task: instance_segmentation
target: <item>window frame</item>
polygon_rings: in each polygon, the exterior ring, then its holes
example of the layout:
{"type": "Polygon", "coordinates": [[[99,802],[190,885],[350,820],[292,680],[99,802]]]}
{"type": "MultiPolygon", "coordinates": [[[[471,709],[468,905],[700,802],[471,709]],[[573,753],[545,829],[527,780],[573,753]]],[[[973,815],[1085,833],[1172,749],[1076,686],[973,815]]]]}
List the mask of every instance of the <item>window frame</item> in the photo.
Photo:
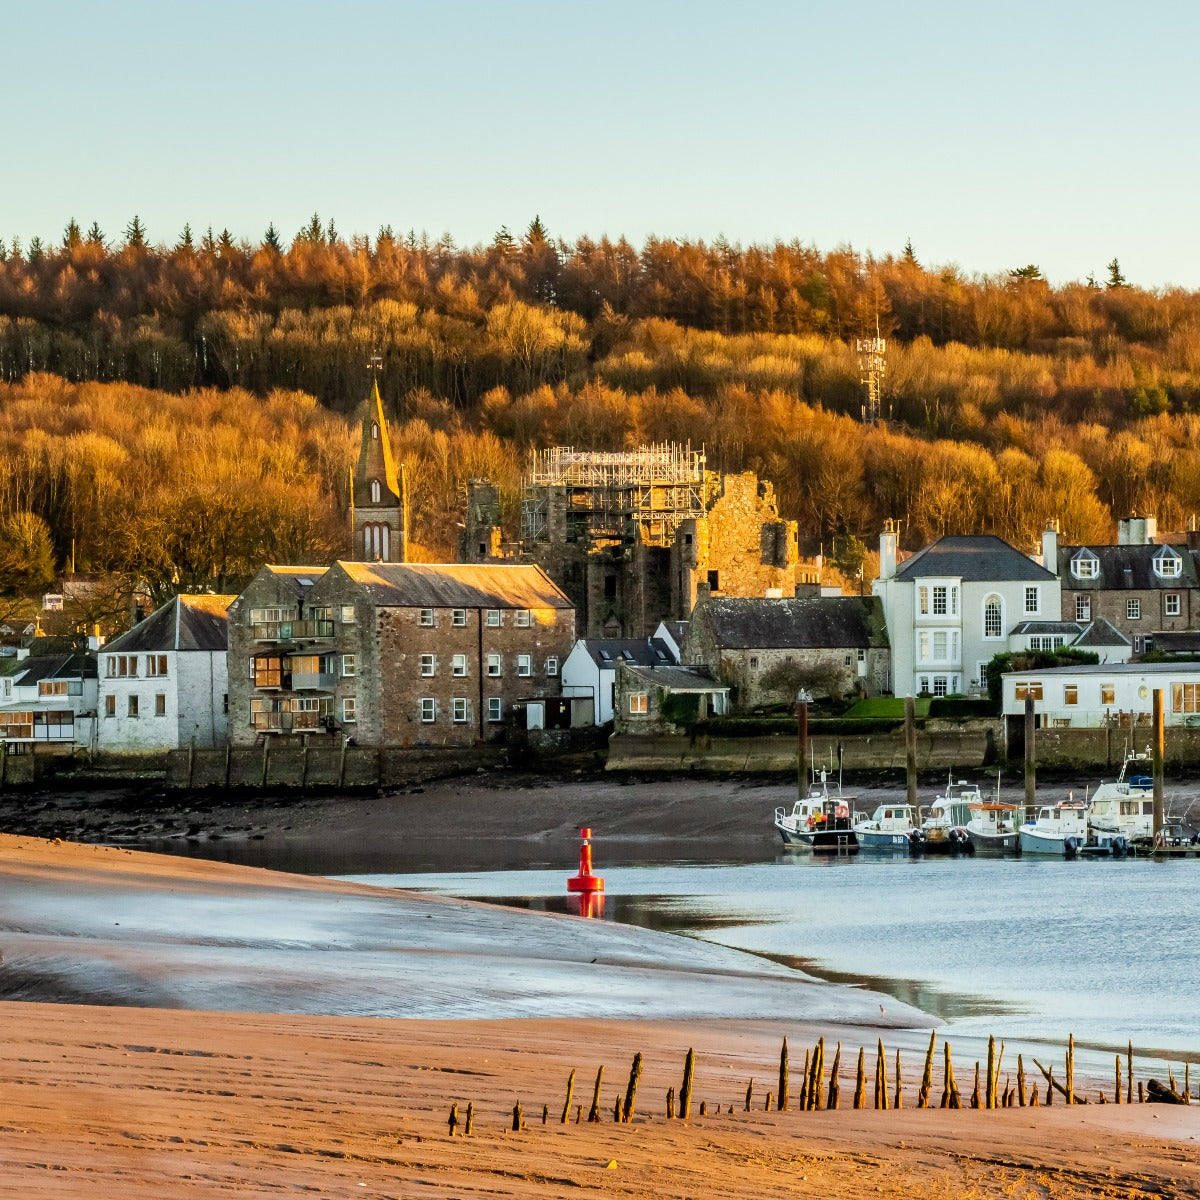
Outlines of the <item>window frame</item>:
{"type": "Polygon", "coordinates": [[[548,677],[556,677],[559,673],[559,660],[558,656],[551,655],[546,658],[545,663],[545,672],[548,677]]]}
{"type": "Polygon", "coordinates": [[[418,714],[420,722],[424,724],[428,724],[435,723],[437,719],[437,700],[433,697],[420,697],[418,701],[418,714]]]}
{"type": "Polygon", "coordinates": [[[487,721],[490,723],[498,723],[503,721],[503,698],[498,696],[492,696],[487,698],[487,721]]]}
{"type": "Polygon", "coordinates": [[[466,724],[470,721],[468,697],[453,697],[451,700],[451,716],[452,724],[466,724]]]}
{"type": "Polygon", "coordinates": [[[1164,594],[1164,615],[1168,617],[1178,617],[1182,615],[1181,594],[1177,592],[1169,592],[1164,594]]]}
{"type": "Polygon", "coordinates": [[[634,692],[629,694],[628,699],[628,711],[630,716],[644,716],[648,715],[648,692],[634,692]]]}
{"type": "Polygon", "coordinates": [[[460,628],[467,626],[467,613],[466,609],[460,608],[454,608],[451,613],[452,619],[452,627],[460,628]]]}
{"type": "Polygon", "coordinates": [[[499,678],[503,676],[503,656],[498,652],[489,652],[487,655],[487,665],[486,663],[487,675],[490,678],[499,678]]]}
{"type": "Polygon", "coordinates": [[[527,678],[532,676],[532,655],[528,653],[518,653],[517,658],[517,677],[527,678]]]}
{"type": "Polygon", "coordinates": [[[355,678],[357,669],[356,654],[352,653],[344,653],[341,657],[341,672],[342,678],[355,678]]]}
{"type": "Polygon", "coordinates": [[[530,610],[526,609],[516,609],[514,615],[514,626],[520,628],[529,628],[531,624],[531,617],[530,610]]]}
{"type": "Polygon", "coordinates": [[[428,607],[422,607],[419,611],[419,626],[425,628],[432,628],[436,627],[435,609],[428,607]]]}
{"type": "Polygon", "coordinates": [[[1134,620],[1142,620],[1141,600],[1137,597],[1132,597],[1127,599],[1126,608],[1126,619],[1131,621],[1134,620]]]}
{"type": "Polygon", "coordinates": [[[341,718],[343,723],[356,723],[357,719],[357,705],[355,696],[348,696],[342,698],[341,706],[342,710],[341,718]]]}
{"type": "Polygon", "coordinates": [[[467,677],[468,673],[468,659],[466,654],[462,653],[456,653],[451,655],[451,671],[452,677],[459,678],[467,677]]]}
{"type": "Polygon", "coordinates": [[[436,676],[437,670],[437,656],[432,653],[422,653],[419,660],[420,664],[420,676],[423,678],[431,678],[436,676]]]}
{"type": "Polygon", "coordinates": [[[502,627],[502,623],[501,610],[496,608],[485,609],[485,626],[488,628],[498,628],[502,627]]]}

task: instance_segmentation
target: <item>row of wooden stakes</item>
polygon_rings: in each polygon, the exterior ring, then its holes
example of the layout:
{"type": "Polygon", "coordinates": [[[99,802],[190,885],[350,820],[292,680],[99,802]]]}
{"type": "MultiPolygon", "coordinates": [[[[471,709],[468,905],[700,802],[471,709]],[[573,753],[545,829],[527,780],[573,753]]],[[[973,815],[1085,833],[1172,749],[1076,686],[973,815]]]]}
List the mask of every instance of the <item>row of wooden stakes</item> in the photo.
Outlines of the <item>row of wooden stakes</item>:
{"type": "MultiPolygon", "coordinates": [[[[981,1084],[981,1063],[975,1062],[974,1085],[967,1107],[990,1109],[1041,1105],[1038,1082],[1028,1089],[1023,1056],[1018,1054],[1015,1085],[1009,1076],[999,1088],[1005,1045],[989,1036],[985,1078],[981,1084]]],[[[825,1076],[825,1040],[823,1036],[806,1052],[797,1106],[798,1111],[836,1110],[840,1103],[841,1045],[838,1041],[827,1080],[825,1076]]],[[[904,1103],[900,1050],[895,1051],[894,1091],[889,1084],[887,1056],[879,1038],[874,1069],[874,1109],[902,1108],[904,1103]]],[[[1045,1104],[1052,1105],[1056,1091],[1067,1104],[1088,1104],[1088,1099],[1075,1091],[1075,1046],[1072,1034],[1068,1041],[1062,1082],[1055,1078],[1054,1070],[1032,1059],[1046,1083],[1045,1104]]],[[[1178,1092],[1174,1073],[1168,1070],[1169,1084],[1137,1081],[1137,1101],[1190,1104],[1189,1068],[1184,1064],[1184,1091],[1178,1092]]],[[[688,1049],[677,1103],[674,1086],[666,1094],[667,1119],[690,1118],[697,1056],[688,1049]]],[[[633,1119],[644,1060],[640,1052],[634,1055],[624,1095],[617,1094],[612,1111],[613,1122],[628,1123],[633,1119]]],[[[764,1110],[788,1111],[791,1107],[788,1042],[784,1037],[780,1054],[777,1091],[765,1093],[764,1110]]],[[[944,1042],[940,1108],[961,1109],[964,1105],[954,1072],[950,1043],[944,1042]]],[[[1134,1102],[1133,1049],[1129,1042],[1123,1079],[1121,1054],[1115,1056],[1114,1104],[1134,1102]]],[[[918,1108],[931,1107],[938,1035],[932,1032],[915,1103],[918,1108]]],[[[449,1135],[472,1135],[475,1107],[469,1102],[461,1119],[455,1102],[448,1116],[449,1135]]],[[[865,1109],[867,1080],[865,1049],[858,1050],[853,1109],[865,1109]]],[[[598,1068],[586,1121],[600,1123],[604,1066],[598,1068]]],[[[577,1072],[570,1071],[559,1123],[570,1124],[577,1072]]],[[[511,1129],[518,1132],[527,1123],[520,1101],[513,1107],[511,1129]]],[[[751,1077],[744,1096],[744,1111],[753,1108],[755,1080],[751,1077]]],[[[583,1121],[583,1105],[574,1105],[575,1124],[583,1121]]],[[[549,1123],[550,1105],[542,1105],[541,1124],[549,1123]]],[[[708,1102],[700,1102],[699,1116],[707,1116],[708,1102]]],[[[1097,1102],[1108,1103],[1108,1096],[1100,1090],[1097,1102]]]]}

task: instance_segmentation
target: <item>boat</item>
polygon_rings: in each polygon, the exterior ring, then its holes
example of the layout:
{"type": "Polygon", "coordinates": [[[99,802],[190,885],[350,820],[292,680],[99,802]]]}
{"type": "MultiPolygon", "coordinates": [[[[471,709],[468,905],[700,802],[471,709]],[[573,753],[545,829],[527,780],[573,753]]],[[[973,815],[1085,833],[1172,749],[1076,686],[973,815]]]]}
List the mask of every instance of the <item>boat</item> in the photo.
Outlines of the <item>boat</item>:
{"type": "Polygon", "coordinates": [[[1088,815],[1089,826],[1095,834],[1122,834],[1131,842],[1137,839],[1150,839],[1153,833],[1153,778],[1143,774],[1125,775],[1131,764],[1146,761],[1149,752],[1140,755],[1126,752],[1117,781],[1101,783],[1090,797],[1088,815]]]}
{"type": "Polygon", "coordinates": [[[1134,853],[1131,841],[1125,834],[1117,832],[1099,832],[1093,831],[1086,842],[1077,848],[1076,853],[1078,857],[1101,857],[1124,858],[1134,853]]]}
{"type": "Polygon", "coordinates": [[[1190,854],[1200,855],[1200,832],[1184,822],[1174,818],[1168,820],[1158,834],[1153,836],[1149,845],[1148,852],[1155,855],[1167,855],[1186,856],[1190,854]]]}
{"type": "Polygon", "coordinates": [[[913,835],[919,828],[919,822],[914,819],[917,815],[913,807],[905,802],[878,806],[870,819],[856,823],[853,827],[861,847],[869,849],[911,849],[913,835]]]}
{"type": "Polygon", "coordinates": [[[966,831],[972,846],[977,851],[991,851],[1008,852],[1018,850],[1021,805],[1000,802],[1000,774],[998,770],[994,799],[985,801],[976,788],[976,798],[969,803],[970,816],[966,824],[966,831]]]}
{"type": "Polygon", "coordinates": [[[796,801],[789,814],[784,806],[775,808],[774,825],[786,846],[828,853],[856,853],[860,847],[852,824],[849,799],[842,796],[839,790],[835,797],[829,794],[826,770],[822,769],[810,790],[809,795],[796,801]]]}
{"type": "Polygon", "coordinates": [[[1072,858],[1087,841],[1087,803],[1069,798],[1061,803],[1041,806],[1033,819],[1021,825],[1019,831],[1019,848],[1022,854],[1046,854],[1072,858]]]}
{"type": "Polygon", "coordinates": [[[923,853],[973,853],[974,849],[967,832],[973,802],[983,800],[978,787],[962,780],[955,782],[952,777],[948,781],[945,794],[935,798],[919,828],[912,837],[912,850],[923,853]]]}

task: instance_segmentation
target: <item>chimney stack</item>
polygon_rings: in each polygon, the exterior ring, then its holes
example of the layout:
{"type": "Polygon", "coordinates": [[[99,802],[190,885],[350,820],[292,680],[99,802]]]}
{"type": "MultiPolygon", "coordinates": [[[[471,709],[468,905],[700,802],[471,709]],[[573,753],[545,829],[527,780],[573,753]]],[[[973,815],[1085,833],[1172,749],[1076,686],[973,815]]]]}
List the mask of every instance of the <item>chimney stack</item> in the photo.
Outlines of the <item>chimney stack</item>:
{"type": "Polygon", "coordinates": [[[1058,573],[1058,550],[1059,522],[1057,518],[1053,518],[1048,521],[1042,536],[1042,565],[1057,576],[1058,573]]]}
{"type": "Polygon", "coordinates": [[[897,539],[894,520],[889,518],[884,521],[884,528],[880,535],[879,550],[879,574],[881,580],[889,580],[895,577],[897,562],[897,539]]]}

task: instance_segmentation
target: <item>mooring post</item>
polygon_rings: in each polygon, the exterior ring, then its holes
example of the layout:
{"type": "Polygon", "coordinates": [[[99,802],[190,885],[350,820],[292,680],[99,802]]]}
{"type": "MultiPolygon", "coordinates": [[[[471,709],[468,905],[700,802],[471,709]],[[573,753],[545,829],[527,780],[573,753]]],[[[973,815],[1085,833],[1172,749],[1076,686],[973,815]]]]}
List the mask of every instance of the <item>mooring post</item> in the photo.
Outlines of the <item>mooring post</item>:
{"type": "Polygon", "coordinates": [[[1036,758],[1034,701],[1032,696],[1027,693],[1025,701],[1024,720],[1024,784],[1025,822],[1033,821],[1036,812],[1036,758]]]}
{"type": "Polygon", "coordinates": [[[1164,719],[1163,690],[1155,688],[1153,692],[1153,833],[1156,844],[1162,832],[1165,820],[1163,783],[1165,742],[1164,735],[1164,719]]]}
{"type": "Polygon", "coordinates": [[[800,691],[797,696],[796,704],[797,724],[797,777],[798,799],[804,800],[808,795],[808,692],[800,691]]]}
{"type": "Polygon", "coordinates": [[[910,695],[905,698],[905,743],[906,765],[906,802],[915,809],[918,803],[915,709],[915,699],[910,695]]]}

